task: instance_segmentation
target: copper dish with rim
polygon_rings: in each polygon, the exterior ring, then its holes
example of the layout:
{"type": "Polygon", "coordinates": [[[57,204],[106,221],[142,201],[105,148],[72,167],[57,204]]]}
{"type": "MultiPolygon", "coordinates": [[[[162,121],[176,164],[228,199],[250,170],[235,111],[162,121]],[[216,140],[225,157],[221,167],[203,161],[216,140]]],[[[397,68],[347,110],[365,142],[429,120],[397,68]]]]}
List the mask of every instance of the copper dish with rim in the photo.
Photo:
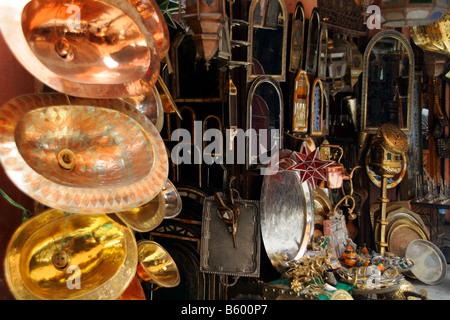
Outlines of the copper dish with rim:
{"type": "Polygon", "coordinates": [[[145,204],[159,194],[167,180],[168,172],[168,155],[163,141],[153,124],[133,106],[118,99],[92,99],[76,98],[57,93],[26,95],[14,98],[0,107],[0,161],[7,175],[22,192],[49,207],[70,212],[99,214],[125,211],[145,204]]]}
{"type": "Polygon", "coordinates": [[[114,98],[139,95],[150,91],[157,80],[159,74],[161,57],[166,55],[170,46],[167,25],[158,6],[154,0],[139,1],[131,0],[85,0],[62,1],[42,0],[0,0],[0,28],[7,44],[17,59],[31,74],[56,91],[79,97],[106,98],[114,98]]]}

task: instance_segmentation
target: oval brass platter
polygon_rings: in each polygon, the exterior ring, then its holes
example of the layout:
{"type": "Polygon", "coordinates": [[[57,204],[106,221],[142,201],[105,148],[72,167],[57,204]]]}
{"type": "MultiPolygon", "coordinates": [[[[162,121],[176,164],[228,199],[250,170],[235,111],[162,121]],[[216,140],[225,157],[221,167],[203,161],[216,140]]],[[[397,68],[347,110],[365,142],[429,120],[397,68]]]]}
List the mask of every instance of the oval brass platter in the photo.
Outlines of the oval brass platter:
{"type": "Polygon", "coordinates": [[[117,299],[126,289],[135,275],[138,258],[136,241],[133,233],[128,227],[106,215],[69,214],[59,210],[49,209],[25,221],[14,233],[8,245],[5,260],[5,278],[9,288],[16,299],[33,300],[38,299],[51,300],[81,299],[85,300],[108,299],[117,299]]]}

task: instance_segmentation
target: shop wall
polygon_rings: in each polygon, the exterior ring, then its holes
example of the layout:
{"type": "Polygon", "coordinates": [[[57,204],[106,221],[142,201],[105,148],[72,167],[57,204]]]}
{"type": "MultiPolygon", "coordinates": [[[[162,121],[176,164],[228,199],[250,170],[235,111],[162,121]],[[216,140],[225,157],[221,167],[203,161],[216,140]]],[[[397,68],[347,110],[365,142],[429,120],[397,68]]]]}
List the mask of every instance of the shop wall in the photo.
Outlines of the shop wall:
{"type": "MultiPolygon", "coordinates": [[[[27,72],[14,57],[5,42],[2,36],[0,36],[0,105],[2,105],[10,99],[20,95],[34,92],[34,77],[27,72]]],[[[0,300],[9,300],[13,298],[6,284],[4,276],[4,261],[6,250],[9,240],[16,229],[22,222],[22,210],[13,206],[0,195],[0,300]]],[[[29,210],[33,212],[34,201],[19,190],[6,175],[2,167],[0,169],[0,188],[16,202],[20,204],[29,210]]]]}

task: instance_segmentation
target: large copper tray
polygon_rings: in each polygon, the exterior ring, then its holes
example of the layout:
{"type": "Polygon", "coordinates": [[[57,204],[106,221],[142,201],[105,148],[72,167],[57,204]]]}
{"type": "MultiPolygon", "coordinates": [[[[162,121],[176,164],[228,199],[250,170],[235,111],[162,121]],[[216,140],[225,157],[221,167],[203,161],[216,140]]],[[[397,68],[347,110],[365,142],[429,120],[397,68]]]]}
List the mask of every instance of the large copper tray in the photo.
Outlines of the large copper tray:
{"type": "Polygon", "coordinates": [[[76,213],[110,213],[128,210],[145,204],[159,194],[166,182],[168,174],[168,155],[159,133],[148,118],[126,102],[116,99],[86,99],[69,97],[63,94],[52,93],[26,95],[15,98],[0,107],[0,161],[7,175],[21,191],[49,207],[76,213]]]}
{"type": "Polygon", "coordinates": [[[304,254],[314,231],[314,202],[312,190],[309,182],[301,182],[299,174],[292,171],[279,171],[273,175],[268,175],[264,176],[260,199],[261,221],[261,229],[265,250],[273,266],[280,272],[284,272],[291,262],[300,259],[304,254]]]}
{"type": "Polygon", "coordinates": [[[392,225],[388,232],[387,239],[389,251],[399,257],[404,257],[406,249],[411,242],[418,239],[424,239],[428,240],[426,235],[418,224],[414,221],[410,219],[399,219],[392,225]]]}
{"type": "Polygon", "coordinates": [[[158,79],[161,57],[165,57],[170,46],[168,28],[158,6],[154,0],[139,1],[133,0],[118,1],[114,0],[100,0],[92,1],[74,0],[69,2],[48,0],[0,0],[0,28],[6,42],[17,59],[31,74],[50,87],[60,92],[80,97],[113,98],[138,95],[149,92],[158,79]]]}

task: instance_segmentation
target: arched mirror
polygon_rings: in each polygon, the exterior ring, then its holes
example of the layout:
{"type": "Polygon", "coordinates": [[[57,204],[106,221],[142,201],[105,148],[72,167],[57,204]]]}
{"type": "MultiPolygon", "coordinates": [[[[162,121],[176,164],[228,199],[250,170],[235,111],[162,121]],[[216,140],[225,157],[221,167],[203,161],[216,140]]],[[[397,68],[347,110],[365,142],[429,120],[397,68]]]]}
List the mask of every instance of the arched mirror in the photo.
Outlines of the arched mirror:
{"type": "Polygon", "coordinates": [[[300,70],[296,78],[295,82],[295,86],[293,110],[293,133],[308,133],[308,124],[309,102],[309,97],[310,85],[307,74],[304,70],[300,70]]]}
{"type": "Polygon", "coordinates": [[[282,92],[278,84],[273,77],[267,76],[259,76],[252,84],[249,90],[247,104],[247,141],[246,145],[247,149],[247,170],[254,170],[259,169],[268,165],[270,160],[270,156],[283,147],[283,141],[280,136],[283,131],[283,112],[284,106],[282,92]]]}
{"type": "Polygon", "coordinates": [[[328,29],[326,25],[322,25],[319,42],[318,66],[318,78],[325,81],[327,76],[327,70],[328,48],[328,29]]]}
{"type": "Polygon", "coordinates": [[[407,134],[411,132],[412,104],[412,98],[414,79],[414,58],[411,46],[406,38],[399,32],[392,30],[385,30],[380,32],[371,39],[365,51],[363,59],[363,82],[361,123],[363,132],[371,133],[375,133],[380,126],[385,123],[391,123],[398,126],[407,134]]]}
{"type": "Polygon", "coordinates": [[[322,135],[324,126],[324,113],[325,107],[324,102],[325,104],[324,97],[324,89],[321,79],[316,79],[313,84],[312,88],[311,99],[311,108],[310,123],[310,136],[318,136],[322,135]]]}
{"type": "Polygon", "coordinates": [[[292,19],[291,45],[290,50],[290,60],[289,71],[293,73],[297,72],[303,68],[303,61],[305,25],[305,15],[303,6],[301,2],[298,2],[294,11],[292,19]]]}
{"type": "Polygon", "coordinates": [[[249,20],[248,37],[250,44],[248,48],[248,61],[251,65],[247,69],[247,80],[249,83],[261,75],[267,75],[273,77],[276,81],[281,82],[285,81],[287,39],[288,19],[286,6],[283,0],[252,0],[249,11],[249,20]]]}
{"type": "Polygon", "coordinates": [[[318,55],[319,48],[320,26],[320,19],[319,14],[317,8],[313,8],[309,22],[308,33],[307,46],[306,61],[306,65],[305,69],[308,74],[315,75],[317,71],[318,55]]]}

